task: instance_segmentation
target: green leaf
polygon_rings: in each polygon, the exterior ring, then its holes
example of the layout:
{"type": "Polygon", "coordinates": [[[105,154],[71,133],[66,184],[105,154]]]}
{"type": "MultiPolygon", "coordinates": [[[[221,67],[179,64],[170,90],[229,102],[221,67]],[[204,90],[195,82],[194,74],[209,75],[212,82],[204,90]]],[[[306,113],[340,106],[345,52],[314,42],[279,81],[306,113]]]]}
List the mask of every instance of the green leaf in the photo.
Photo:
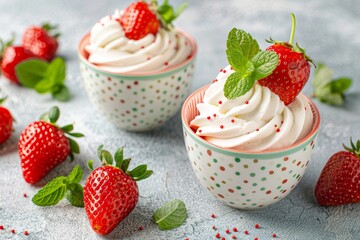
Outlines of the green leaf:
{"type": "Polygon", "coordinates": [[[184,11],[188,6],[189,5],[188,2],[185,2],[183,3],[177,8],[175,12],[175,16],[174,19],[176,18],[184,12],[184,11]]]}
{"type": "Polygon", "coordinates": [[[103,145],[99,145],[98,149],[97,150],[97,155],[100,160],[101,160],[101,154],[103,149],[103,145]]]}
{"type": "Polygon", "coordinates": [[[347,90],[349,89],[352,84],[352,80],[350,78],[344,77],[340,77],[342,78],[339,78],[332,80],[330,84],[331,84],[331,91],[334,93],[343,93],[347,90]]]}
{"type": "Polygon", "coordinates": [[[240,73],[236,72],[233,72],[228,78],[224,86],[224,94],[226,98],[230,99],[234,99],[243,95],[250,90],[253,86],[255,82],[255,80],[251,75],[245,76],[244,76],[240,73]]]}
{"type": "Polygon", "coordinates": [[[61,176],[52,180],[43,187],[32,199],[33,203],[39,206],[48,206],[55,205],[63,199],[65,195],[66,191],[66,187],[65,180],[66,182],[66,177],[61,176]]]}
{"type": "Polygon", "coordinates": [[[68,176],[67,179],[69,183],[79,183],[81,180],[83,176],[83,172],[80,166],[78,165],[74,167],[74,168],[68,176]]]}
{"type": "Polygon", "coordinates": [[[87,163],[87,167],[91,170],[94,170],[93,165],[93,160],[89,160],[87,163]]]}
{"type": "Polygon", "coordinates": [[[185,221],[187,217],[187,212],[186,207],[183,201],[176,199],[167,203],[157,210],[156,211],[153,216],[153,221],[158,224],[159,228],[162,230],[170,230],[178,227],[182,225],[185,221]]]}
{"type": "Polygon", "coordinates": [[[55,86],[55,82],[52,81],[47,78],[42,79],[41,81],[37,82],[37,83],[34,88],[38,93],[42,94],[46,93],[51,92],[52,88],[55,86]]]}
{"type": "Polygon", "coordinates": [[[66,125],[60,128],[62,129],[62,130],[67,133],[73,130],[74,128],[73,124],[68,124],[70,125],[66,125]]]}
{"type": "Polygon", "coordinates": [[[70,185],[69,183],[68,189],[66,192],[66,197],[70,204],[76,207],[84,207],[84,206],[83,187],[78,183],[71,183],[70,185]]]}
{"type": "Polygon", "coordinates": [[[106,162],[110,165],[112,165],[113,161],[113,158],[110,152],[106,150],[102,150],[101,155],[101,160],[106,162]]]}
{"type": "Polygon", "coordinates": [[[126,173],[128,169],[129,165],[131,161],[131,158],[127,158],[129,159],[124,159],[122,165],[121,164],[121,169],[122,169],[124,173],[126,173]]]}
{"type": "Polygon", "coordinates": [[[238,52],[238,51],[227,49],[226,52],[227,58],[229,63],[234,70],[240,73],[244,73],[246,70],[246,65],[248,61],[243,54],[238,52]]]}
{"type": "Polygon", "coordinates": [[[151,170],[147,170],[143,175],[138,177],[134,180],[139,181],[140,181],[145,179],[149,177],[153,174],[153,171],[151,170]]]}
{"type": "Polygon", "coordinates": [[[320,87],[324,86],[331,82],[332,76],[334,71],[323,64],[319,63],[315,71],[315,75],[312,85],[313,83],[313,88],[316,89],[320,87]]]}
{"type": "Polygon", "coordinates": [[[55,124],[58,119],[60,115],[60,111],[58,107],[56,106],[54,106],[50,109],[48,117],[51,123],[55,124]]]}
{"type": "Polygon", "coordinates": [[[68,89],[65,85],[57,85],[57,87],[52,93],[53,98],[60,101],[65,102],[71,99],[71,97],[70,93],[68,89]]]}
{"type": "Polygon", "coordinates": [[[72,153],[76,153],[76,154],[80,153],[80,148],[77,142],[70,138],[66,138],[69,140],[70,148],[72,153]]]}
{"type": "Polygon", "coordinates": [[[144,175],[147,170],[147,165],[140,165],[138,166],[132,170],[130,171],[129,172],[129,173],[132,178],[136,179],[136,178],[141,176],[144,175]]]}
{"type": "Polygon", "coordinates": [[[78,138],[86,136],[84,134],[75,132],[75,133],[68,132],[67,134],[70,134],[68,135],[78,138]]]}
{"type": "Polygon", "coordinates": [[[43,60],[31,59],[32,60],[27,60],[23,61],[18,64],[17,65],[15,69],[20,82],[23,86],[30,88],[34,88],[37,84],[37,83],[41,81],[46,77],[46,73],[49,66],[49,64],[43,60]]]}
{"type": "Polygon", "coordinates": [[[240,29],[233,28],[229,33],[228,35],[227,44],[227,49],[230,51],[234,51],[244,56],[246,60],[251,60],[260,50],[260,48],[256,40],[252,38],[252,36],[248,33],[240,29]]]}
{"type": "Polygon", "coordinates": [[[320,97],[319,96],[319,100],[324,103],[330,104],[331,105],[340,106],[344,104],[344,96],[342,94],[336,93],[330,93],[324,96],[320,97]]]}
{"type": "Polygon", "coordinates": [[[258,80],[264,78],[268,76],[274,71],[277,66],[279,62],[279,58],[277,54],[275,52],[269,51],[262,51],[260,52],[259,52],[253,57],[251,61],[254,66],[255,70],[254,69],[253,76],[255,80],[258,80]]]}
{"type": "Polygon", "coordinates": [[[122,146],[121,148],[117,149],[117,150],[114,155],[116,166],[117,168],[121,168],[123,161],[123,155],[124,151],[122,146]]]}
{"type": "Polygon", "coordinates": [[[46,78],[53,82],[57,84],[63,84],[65,80],[66,74],[66,67],[65,63],[63,59],[59,57],[57,57],[51,62],[46,72],[46,78]]]}

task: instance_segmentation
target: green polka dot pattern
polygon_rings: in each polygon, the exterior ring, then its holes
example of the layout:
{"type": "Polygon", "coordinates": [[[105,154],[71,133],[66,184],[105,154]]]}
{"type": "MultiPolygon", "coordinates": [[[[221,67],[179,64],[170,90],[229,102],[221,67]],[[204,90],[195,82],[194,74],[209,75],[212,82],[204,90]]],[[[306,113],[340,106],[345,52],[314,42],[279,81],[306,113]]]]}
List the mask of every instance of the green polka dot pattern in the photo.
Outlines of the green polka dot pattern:
{"type": "Polygon", "coordinates": [[[309,140],[302,143],[301,149],[293,151],[290,154],[268,157],[264,154],[255,154],[251,157],[237,156],[232,152],[232,154],[226,154],[228,151],[211,147],[206,143],[197,139],[193,133],[184,128],[184,137],[188,155],[194,171],[203,186],[207,188],[209,192],[221,201],[230,206],[241,209],[256,209],[273,204],[287,196],[295,187],[299,182],[304,174],[312,153],[314,147],[317,134],[314,134],[309,140]]]}
{"type": "Polygon", "coordinates": [[[163,124],[178,112],[181,107],[183,102],[189,93],[193,76],[194,66],[193,61],[183,67],[168,73],[164,73],[160,75],[148,76],[131,77],[114,74],[108,74],[97,71],[80,62],[80,71],[84,81],[84,86],[90,100],[95,107],[107,118],[113,123],[124,130],[135,131],[145,131],[153,129],[163,124]]]}

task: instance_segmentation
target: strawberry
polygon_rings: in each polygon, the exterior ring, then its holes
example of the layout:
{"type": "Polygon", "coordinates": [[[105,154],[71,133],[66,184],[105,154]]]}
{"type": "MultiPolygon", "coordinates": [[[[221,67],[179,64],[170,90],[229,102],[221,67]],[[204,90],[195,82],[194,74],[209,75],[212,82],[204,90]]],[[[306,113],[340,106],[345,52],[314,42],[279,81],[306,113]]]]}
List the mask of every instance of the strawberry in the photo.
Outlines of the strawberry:
{"type": "MultiPolygon", "coordinates": [[[[12,116],[8,109],[5,108],[0,106],[0,144],[1,144],[7,141],[10,137],[13,131],[12,124],[13,126],[13,121],[12,116]]],[[[0,105],[3,101],[4,102],[5,99],[0,99],[0,105]]]]}
{"type": "MultiPolygon", "coordinates": [[[[153,172],[147,169],[147,165],[141,165],[130,171],[127,170],[131,159],[123,159],[123,148],[118,149],[115,153],[113,158],[111,154],[108,151],[104,150],[102,144],[98,149],[98,157],[102,162],[102,166],[95,169],[87,179],[84,186],[84,200],[85,210],[91,226],[96,233],[100,235],[105,235],[111,232],[122,220],[126,218],[135,207],[137,203],[139,195],[138,188],[136,181],[142,180],[150,176],[153,172]],[[113,166],[113,159],[115,159],[115,166],[113,166]]],[[[92,170],[92,161],[89,161],[89,166],[92,170]]]]}
{"type": "Polygon", "coordinates": [[[346,151],[340,151],[331,156],[322,171],[315,187],[315,196],[319,205],[326,206],[335,206],[343,204],[356,203],[360,203],[360,186],[359,182],[360,176],[360,141],[357,141],[356,145],[350,140],[351,144],[351,148],[347,147],[343,145],[346,151]]]}
{"type": "Polygon", "coordinates": [[[54,58],[55,55],[58,48],[58,42],[57,38],[58,38],[60,34],[52,34],[51,32],[57,28],[57,27],[49,24],[45,24],[40,27],[36,26],[32,26],[26,29],[23,35],[22,42],[23,45],[26,50],[30,51],[37,56],[46,60],[49,61],[54,58]]]}
{"type": "Polygon", "coordinates": [[[313,61],[305,54],[305,50],[299,47],[298,42],[294,47],[293,44],[294,34],[295,30],[296,22],[294,14],[292,14],[292,30],[290,40],[289,42],[281,42],[275,41],[270,38],[270,43],[275,43],[269,47],[265,50],[275,52],[279,57],[279,62],[277,66],[273,72],[268,76],[258,81],[260,85],[268,87],[271,91],[277,94],[283,102],[287,105],[293,101],[303,88],[307,82],[309,78],[310,72],[310,66],[309,62],[313,63],[313,61]]]}
{"type": "Polygon", "coordinates": [[[33,53],[25,49],[24,47],[20,46],[12,46],[14,41],[14,36],[11,40],[5,43],[2,41],[0,41],[1,45],[1,70],[4,76],[13,83],[20,84],[20,83],[15,71],[15,67],[21,62],[27,59],[34,58],[35,56],[33,53]]]}
{"type": "Polygon", "coordinates": [[[60,114],[59,107],[52,107],[48,113],[42,115],[42,120],[34,122],[27,126],[21,134],[18,146],[18,150],[21,161],[21,165],[23,173],[23,176],[26,182],[33,184],[39,181],[55,167],[67,159],[67,157],[74,158],[74,153],[79,153],[79,147],[77,143],[66,135],[69,135],[75,137],[83,137],[83,134],[79,133],[72,133],[73,125],[67,125],[61,128],[56,125],[55,124],[60,114]]]}
{"type": "Polygon", "coordinates": [[[126,37],[134,40],[138,40],[142,38],[150,33],[155,35],[157,33],[159,26],[159,22],[157,18],[155,13],[151,11],[148,4],[144,2],[134,2],[127,7],[124,12],[120,20],[120,23],[124,30],[126,37]]]}

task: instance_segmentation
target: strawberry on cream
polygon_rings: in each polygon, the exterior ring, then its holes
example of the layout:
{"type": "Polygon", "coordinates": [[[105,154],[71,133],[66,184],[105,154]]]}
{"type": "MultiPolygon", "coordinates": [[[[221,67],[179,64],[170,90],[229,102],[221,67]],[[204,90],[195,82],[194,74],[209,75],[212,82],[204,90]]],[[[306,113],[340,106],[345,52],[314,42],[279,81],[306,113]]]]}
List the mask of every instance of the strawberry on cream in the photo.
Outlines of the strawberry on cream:
{"type": "Polygon", "coordinates": [[[311,131],[313,119],[313,115],[309,104],[304,95],[299,94],[293,102],[287,106],[280,100],[279,96],[274,93],[268,88],[260,85],[256,83],[253,88],[242,96],[231,100],[227,99],[224,95],[223,87],[229,75],[235,71],[229,66],[220,72],[217,78],[207,90],[204,97],[203,102],[198,104],[197,107],[200,113],[191,123],[191,127],[196,130],[196,134],[202,137],[207,141],[220,147],[231,149],[255,151],[271,150],[289,146],[305,137],[311,131]]]}
{"type": "Polygon", "coordinates": [[[191,55],[192,51],[191,45],[187,38],[173,28],[167,30],[160,26],[156,35],[148,34],[144,37],[138,40],[133,40],[126,37],[119,20],[122,14],[118,9],[113,15],[104,17],[97,23],[93,27],[90,34],[90,44],[85,48],[89,54],[88,60],[103,70],[118,73],[139,73],[156,71],[160,71],[169,67],[174,66],[183,62],[191,55]]]}

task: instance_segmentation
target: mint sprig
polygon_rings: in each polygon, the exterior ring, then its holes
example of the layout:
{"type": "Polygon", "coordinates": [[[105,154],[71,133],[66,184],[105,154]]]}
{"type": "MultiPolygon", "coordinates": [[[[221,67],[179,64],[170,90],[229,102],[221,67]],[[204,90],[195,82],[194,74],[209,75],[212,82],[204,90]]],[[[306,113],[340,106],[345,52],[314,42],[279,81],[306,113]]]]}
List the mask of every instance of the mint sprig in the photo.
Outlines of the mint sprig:
{"type": "Polygon", "coordinates": [[[60,101],[68,101],[70,98],[70,93],[64,82],[66,77],[66,66],[64,60],[58,57],[49,63],[45,61],[37,59],[32,59],[24,61],[18,64],[16,68],[16,73],[18,77],[21,84],[26,87],[34,90],[41,94],[51,93],[53,98],[60,101]]]}
{"type": "Polygon", "coordinates": [[[259,80],[268,76],[272,73],[278,64],[279,58],[275,52],[267,51],[261,51],[258,43],[250,34],[240,29],[233,28],[229,33],[227,41],[227,48],[226,53],[229,64],[236,71],[229,76],[224,86],[224,96],[229,99],[234,99],[243,95],[251,89],[254,85],[256,80],[259,80]]]}
{"type": "Polygon", "coordinates": [[[161,207],[157,209],[153,216],[153,221],[157,224],[161,230],[170,230],[178,227],[182,225],[185,221],[187,217],[187,211],[184,202],[178,199],[175,199],[165,204],[161,207]]]}
{"type": "Polygon", "coordinates": [[[64,133],[69,142],[70,148],[70,159],[72,162],[74,158],[74,154],[79,154],[80,152],[80,148],[77,142],[71,138],[70,137],[80,138],[85,136],[81,133],[77,132],[72,132],[74,128],[73,124],[69,124],[62,127],[59,127],[56,123],[58,119],[60,116],[60,110],[57,106],[53,106],[49,111],[44,113],[40,116],[40,120],[50,123],[58,128],[60,128],[64,133]]]}
{"type": "Polygon", "coordinates": [[[41,189],[39,191],[32,199],[33,203],[39,206],[50,206],[58,204],[65,196],[73,206],[80,207],[84,207],[83,196],[83,187],[79,183],[83,176],[83,172],[80,166],[76,166],[67,177],[63,176],[60,176],[54,179],[49,182],[41,189]]]}
{"type": "Polygon", "coordinates": [[[314,89],[313,96],[317,98],[322,102],[331,105],[340,106],[344,104],[345,98],[345,93],[350,87],[352,83],[351,79],[347,77],[340,77],[333,80],[333,70],[323,64],[319,63],[315,71],[315,76],[312,84],[314,89]]]}
{"type": "MultiPolygon", "coordinates": [[[[132,170],[128,171],[129,166],[131,161],[131,158],[124,159],[124,151],[123,147],[117,149],[113,156],[109,151],[103,149],[103,145],[100,145],[97,150],[97,155],[103,166],[113,166],[120,169],[121,170],[125,173],[127,174],[136,181],[140,181],[145,179],[149,177],[153,174],[153,170],[148,170],[147,165],[140,165],[136,167],[132,170]]],[[[90,170],[93,170],[93,160],[89,160],[87,165],[90,170]]]]}
{"type": "Polygon", "coordinates": [[[188,7],[188,3],[187,2],[183,3],[176,9],[168,3],[168,0],[166,0],[162,3],[163,4],[158,6],[158,2],[159,1],[155,0],[150,1],[156,10],[159,19],[162,26],[166,29],[168,29],[173,26],[172,22],[181,15],[182,12],[188,7]]]}

